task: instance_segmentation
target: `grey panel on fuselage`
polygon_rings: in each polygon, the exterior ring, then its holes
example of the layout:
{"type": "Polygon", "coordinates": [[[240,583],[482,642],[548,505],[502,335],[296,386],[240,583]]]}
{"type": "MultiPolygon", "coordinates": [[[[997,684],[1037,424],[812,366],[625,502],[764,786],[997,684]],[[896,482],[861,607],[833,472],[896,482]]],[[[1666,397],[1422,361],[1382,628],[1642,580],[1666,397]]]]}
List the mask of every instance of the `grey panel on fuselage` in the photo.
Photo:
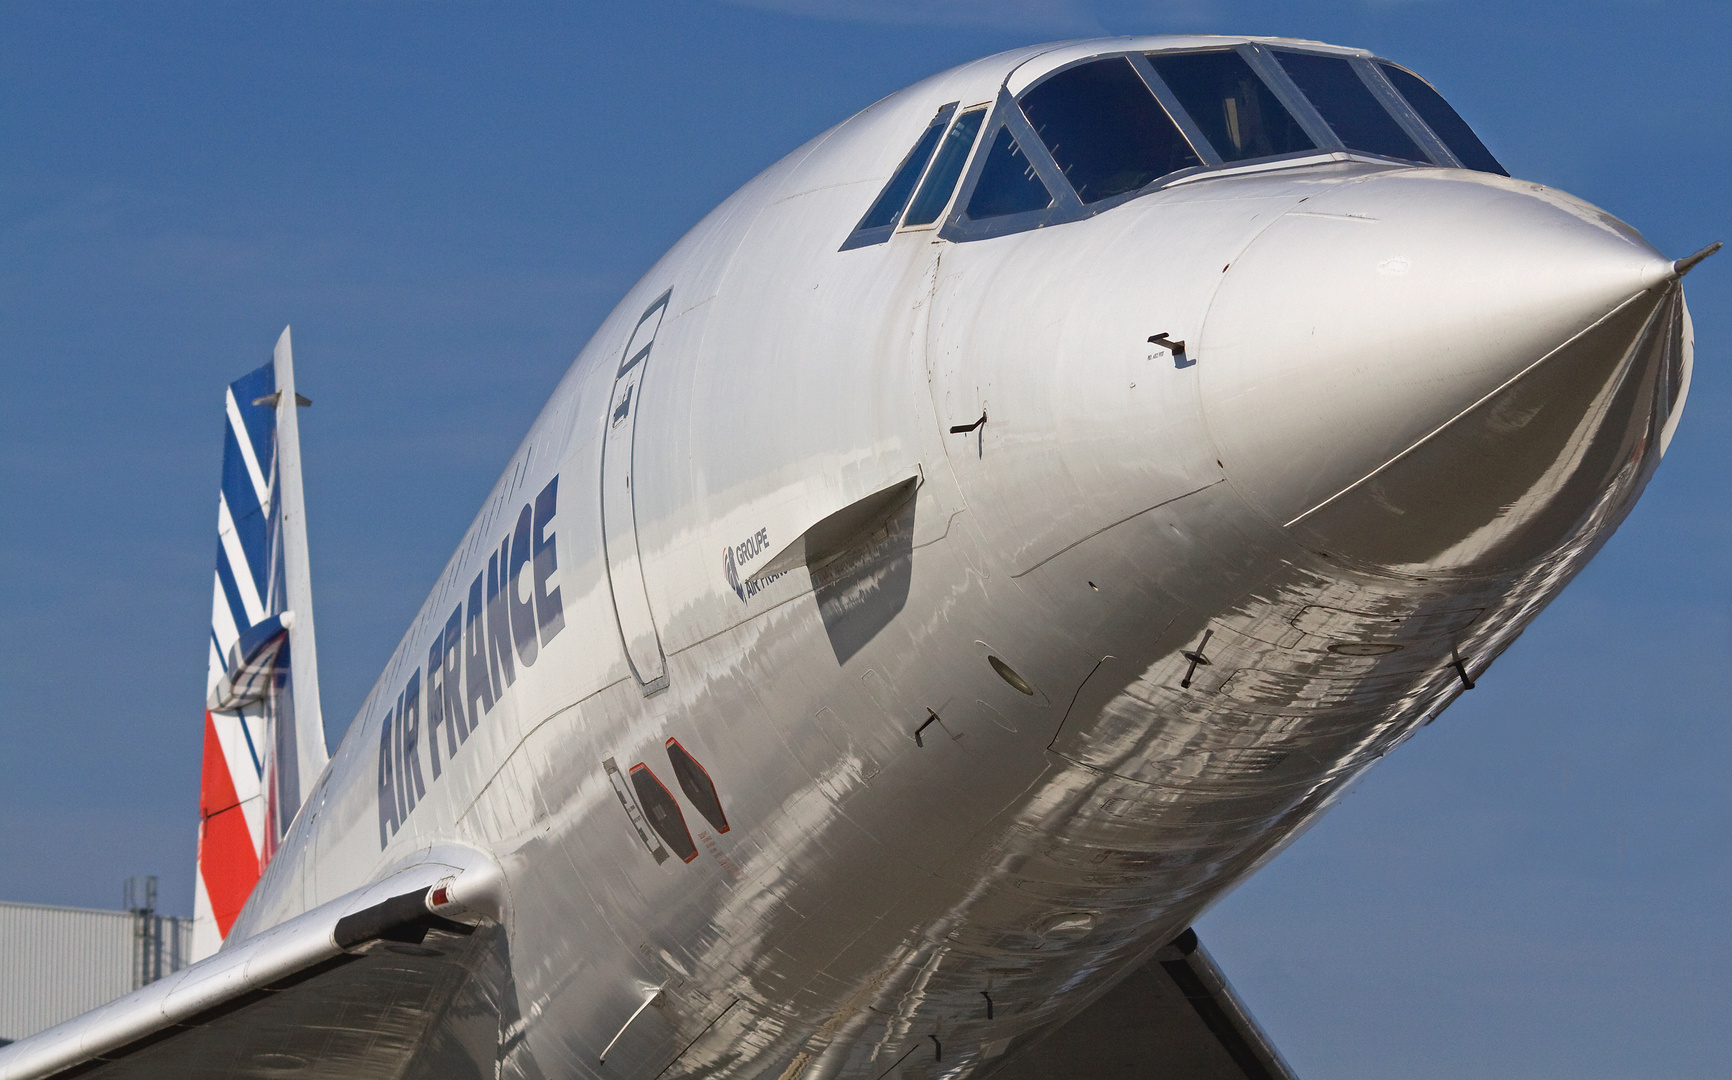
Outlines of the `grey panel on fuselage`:
{"type": "Polygon", "coordinates": [[[1293,1080],[1293,1074],[1189,929],[1175,943],[1164,948],[1047,1037],[1020,1052],[1012,1049],[1004,1066],[983,1068],[980,1076],[1008,1080],[1293,1080]]]}
{"type": "Polygon", "coordinates": [[[812,573],[812,585],[824,626],[838,664],[845,664],[905,607],[911,585],[911,568],[917,500],[911,494],[886,521],[812,573]]]}

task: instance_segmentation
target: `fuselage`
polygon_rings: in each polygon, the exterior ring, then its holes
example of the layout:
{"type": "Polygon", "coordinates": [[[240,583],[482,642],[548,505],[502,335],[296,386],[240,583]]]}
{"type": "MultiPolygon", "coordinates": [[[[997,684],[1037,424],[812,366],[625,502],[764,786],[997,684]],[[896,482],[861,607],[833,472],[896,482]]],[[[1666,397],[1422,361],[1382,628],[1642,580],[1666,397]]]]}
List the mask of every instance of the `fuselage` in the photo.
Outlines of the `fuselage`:
{"type": "Polygon", "coordinates": [[[1119,39],[994,56],[915,85],[821,135],[737,192],[690,232],[625,296],[559,384],[412,624],[229,936],[236,942],[445,843],[484,851],[506,870],[506,917],[497,941],[504,1057],[528,1076],[800,1075],[948,1075],[985,1064],[1076,1010],[1298,835],[1357,775],[1445,708],[1584,565],[1629,510],[1659,459],[1689,378],[1689,326],[1672,266],[1617,220],[1566,195],[1498,175],[1325,148],[1235,168],[1219,163],[1073,220],[975,238],[945,238],[952,216],[857,247],[844,242],[938,112],[1004,105],[1050,70],[1098,55],[1227,46],[1245,39],[1119,39]],[[864,505],[866,529],[823,559],[777,558],[821,521],[864,505]]]}

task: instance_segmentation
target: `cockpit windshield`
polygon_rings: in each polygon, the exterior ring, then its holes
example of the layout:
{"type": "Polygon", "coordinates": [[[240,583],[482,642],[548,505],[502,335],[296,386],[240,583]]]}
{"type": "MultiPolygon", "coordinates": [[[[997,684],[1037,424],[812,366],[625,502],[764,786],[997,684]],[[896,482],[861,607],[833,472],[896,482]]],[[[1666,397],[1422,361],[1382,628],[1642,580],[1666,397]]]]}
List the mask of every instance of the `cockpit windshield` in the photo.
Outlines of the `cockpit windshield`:
{"type": "Polygon", "coordinates": [[[1316,149],[1316,143],[1239,53],[1233,50],[1215,50],[1205,52],[1149,55],[1150,62],[1200,128],[1224,163],[1316,149]]]}
{"type": "Polygon", "coordinates": [[[967,205],[967,214],[971,219],[982,220],[1045,210],[1053,203],[1052,195],[1008,127],[1000,127],[967,205]]]}
{"type": "Polygon", "coordinates": [[[1350,58],[1278,49],[1275,54],[1284,70],[1347,148],[1385,156],[1415,161],[1427,161],[1425,153],[1379,100],[1357,71],[1350,58]]]}
{"type": "Polygon", "coordinates": [[[1381,62],[1379,66],[1405,100],[1466,168],[1508,176],[1509,174],[1467,124],[1438,92],[1417,75],[1393,64],[1381,62]]]}
{"type": "Polygon", "coordinates": [[[985,109],[975,109],[963,113],[950,128],[940,148],[936,158],[903,222],[905,226],[930,224],[943,212],[966,163],[985,116],[985,109]]]}
{"type": "Polygon", "coordinates": [[[1159,177],[1203,163],[1127,58],[1115,57],[1067,69],[1037,85],[1020,99],[1021,109],[1084,205],[1143,187],[1159,177]]]}
{"type": "Polygon", "coordinates": [[[940,108],[918,140],[910,150],[843,246],[842,250],[885,242],[893,233],[912,195],[955,111],[958,103],[951,102],[940,108]]]}
{"type": "Polygon", "coordinates": [[[958,111],[955,101],[938,111],[842,247],[846,249],[885,242],[898,230],[940,223],[940,236],[953,240],[981,239],[1091,216],[1145,191],[1229,166],[1326,154],[1372,155],[1388,161],[1464,168],[1509,175],[1466,123],[1428,83],[1396,64],[1339,50],[1248,42],[1236,46],[1085,57],[1043,75],[1012,97],[1008,86],[995,104],[958,111]]]}
{"type": "Polygon", "coordinates": [[[860,229],[874,229],[893,226],[901,215],[937,144],[957,103],[950,103],[941,108],[860,223],[860,229]]]}

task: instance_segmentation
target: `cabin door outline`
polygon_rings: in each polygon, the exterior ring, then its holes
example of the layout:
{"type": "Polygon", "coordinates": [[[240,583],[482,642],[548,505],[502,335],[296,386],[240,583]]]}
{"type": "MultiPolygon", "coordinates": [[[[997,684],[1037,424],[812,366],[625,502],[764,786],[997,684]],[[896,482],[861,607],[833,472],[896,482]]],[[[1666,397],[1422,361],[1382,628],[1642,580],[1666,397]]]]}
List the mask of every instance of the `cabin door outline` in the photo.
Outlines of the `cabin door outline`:
{"type": "Polygon", "coordinates": [[[658,627],[649,602],[638,538],[634,493],[632,483],[635,437],[643,380],[654,342],[671,297],[671,289],[650,304],[638,321],[627,343],[617,372],[604,424],[601,464],[601,513],[604,555],[616,620],[629,665],[645,697],[667,687],[668,675],[658,627]]]}

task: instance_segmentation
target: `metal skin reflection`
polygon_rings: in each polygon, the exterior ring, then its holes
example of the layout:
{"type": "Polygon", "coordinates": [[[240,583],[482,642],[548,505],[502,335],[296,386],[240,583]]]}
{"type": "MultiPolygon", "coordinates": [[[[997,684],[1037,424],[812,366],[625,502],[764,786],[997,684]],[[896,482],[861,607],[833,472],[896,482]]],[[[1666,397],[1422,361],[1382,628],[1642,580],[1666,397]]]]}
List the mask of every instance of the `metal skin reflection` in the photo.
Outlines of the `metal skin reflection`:
{"type": "MultiPolygon", "coordinates": [[[[513,868],[510,951],[528,1053],[547,1072],[583,1074],[650,985],[667,997],[611,1051],[607,1075],[650,1075],[727,1010],[680,1058],[680,1070],[759,1074],[811,1054],[807,1076],[876,1075],[939,1034],[951,1060],[904,1062],[903,1076],[950,1074],[992,1044],[1032,1036],[1178,931],[1306,824],[1352,777],[1441,710],[1461,689],[1453,654],[1477,674],[1606,539],[1657,463],[1687,340],[1672,264],[1605,216],[1564,196],[1482,174],[1335,164],[1191,185],[1064,228],[942,249],[920,242],[837,255],[833,238],[860,193],[825,183],[854,173],[859,154],[894,155],[967,77],[886,103],[756,181],[672,252],[620,308],[673,289],[638,421],[637,512],[651,602],[666,623],[670,690],[644,699],[614,657],[598,688],[531,730],[478,805],[512,804],[479,838],[513,868]],[[906,519],[878,540],[886,564],[909,563],[902,609],[839,667],[805,573],[743,608],[705,556],[751,527],[754,508],[785,499],[820,511],[845,506],[911,462],[924,478],[906,519]],[[601,757],[642,755],[677,734],[707,762],[738,828],[726,847],[739,871],[647,859],[601,778],[601,757]],[[1004,684],[972,642],[998,641],[1055,705],[1040,708],[1004,684]],[[1211,665],[1188,692],[1177,688],[1187,648],[1211,629],[1211,665]],[[1196,364],[1180,370],[1145,344],[1156,329],[1190,340],[1196,364]],[[1079,937],[1041,934],[1048,917],[1085,910],[1093,924],[1079,937]],[[1364,639],[1404,645],[1386,657],[1341,657],[1326,646],[1364,639]],[[833,709],[859,751],[813,728],[819,709],[833,709]],[[947,433],[991,408],[977,441],[947,433]],[[945,735],[913,742],[930,708],[945,735]],[[1014,734],[987,720],[976,700],[1015,720],[1014,734]],[[879,701],[861,683],[867,672],[892,689],[879,701]],[[861,753],[881,768],[859,781],[861,753]]],[[[580,358],[566,476],[595,475],[591,370],[580,358]]],[[[594,555],[570,559],[567,595],[594,591],[594,555]]],[[[617,317],[598,334],[596,352],[617,350],[617,317]]],[[[598,616],[589,640],[618,635],[598,616]]]]}
{"type": "MultiPolygon", "coordinates": [[[[1034,48],[968,64],[884,100],[768,169],[694,228],[628,295],[578,359],[518,452],[374,693],[391,697],[500,529],[495,518],[559,475],[558,566],[568,631],[548,643],[381,853],[373,806],[377,710],[364,709],[230,937],[235,942],[375,880],[436,844],[467,844],[503,868],[501,924],[483,932],[486,996],[502,1034],[472,1052],[476,1070],[513,1076],[911,1077],[982,1075],[1091,1002],[1317,819],[1356,776],[1439,714],[1582,568],[1631,509],[1665,450],[1690,377],[1690,335],[1677,268],[1626,225],[1569,195],[1499,176],[1330,153],[1173,184],[1072,223],[960,244],[918,229],[854,251],[837,249],[942,105],[989,102],[1044,55],[1034,48]],[[671,296],[640,383],[629,470],[642,577],[666,660],[665,688],[635,678],[621,641],[599,520],[602,446],[621,354],[647,307],[671,296]],[[651,857],[602,761],[647,762],[682,808],[698,852],[689,862],[651,857]],[[675,788],[666,745],[701,763],[729,827],[725,835],[675,788]],[[891,488],[912,491],[834,543],[817,526],[891,488]],[[763,532],[763,550],[733,568],[716,556],[763,532]]],[[[1097,51],[1184,46],[1174,39],[1119,40],[1097,51]]]]}

